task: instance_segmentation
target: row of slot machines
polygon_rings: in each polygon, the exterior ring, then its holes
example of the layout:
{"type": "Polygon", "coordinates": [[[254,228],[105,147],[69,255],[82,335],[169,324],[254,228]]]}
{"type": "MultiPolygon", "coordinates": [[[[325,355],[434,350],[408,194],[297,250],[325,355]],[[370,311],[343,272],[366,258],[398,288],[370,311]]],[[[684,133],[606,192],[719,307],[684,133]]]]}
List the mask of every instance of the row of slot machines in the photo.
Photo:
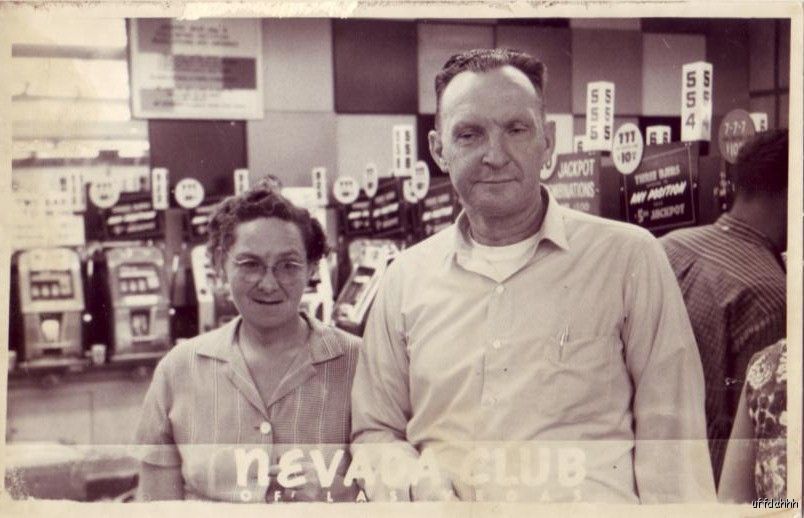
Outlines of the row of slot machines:
{"type": "MultiPolygon", "coordinates": [[[[159,246],[115,246],[94,251],[84,261],[78,251],[68,248],[44,248],[22,251],[14,258],[16,273],[12,295],[11,350],[15,352],[18,368],[61,367],[88,362],[97,364],[160,358],[175,342],[171,320],[175,313],[171,303],[171,282],[163,251],[159,246]]],[[[192,334],[200,334],[221,326],[238,315],[227,287],[219,280],[203,245],[197,245],[190,251],[195,325],[192,334]]],[[[330,283],[328,269],[324,263],[303,296],[301,309],[323,320],[329,320],[333,307],[332,295],[327,296],[322,288],[330,283]]]]}
{"type": "MultiPolygon", "coordinates": [[[[88,360],[95,364],[155,358],[159,357],[173,345],[171,319],[174,313],[170,300],[170,284],[163,251],[159,246],[114,246],[94,251],[85,258],[74,248],[42,248],[22,251],[14,259],[16,270],[12,295],[11,346],[20,368],[56,367],[82,363],[88,360]]],[[[216,286],[208,261],[201,261],[202,246],[193,250],[193,274],[198,310],[197,319],[199,332],[213,328],[235,315],[236,311],[224,291],[216,286]]]]}
{"type": "MultiPolygon", "coordinates": [[[[12,353],[11,369],[22,371],[40,368],[52,368],[158,359],[178,341],[218,327],[238,315],[227,288],[218,278],[203,244],[191,245],[186,256],[190,273],[182,283],[189,286],[189,299],[176,303],[176,257],[167,250],[164,237],[171,224],[169,217],[162,217],[149,239],[134,241],[97,241],[83,247],[36,248],[20,251],[13,258],[9,340],[12,353]]],[[[400,179],[384,182],[366,212],[361,200],[349,206],[337,208],[339,218],[352,218],[358,213],[372,228],[352,228],[341,222],[338,242],[344,253],[338,256],[338,278],[333,282],[328,262],[323,260],[302,298],[300,309],[326,323],[330,323],[357,335],[362,335],[366,319],[386,268],[401,250],[448,225],[457,213],[456,198],[448,180],[433,183],[427,197],[417,203],[404,200],[400,179]],[[341,287],[336,299],[333,288],[335,284],[341,287]]],[[[202,243],[206,213],[200,208],[182,215],[183,242],[202,243]]],[[[102,223],[116,216],[119,205],[86,224],[109,227],[109,236],[114,236],[113,228],[102,223]]],[[[129,204],[143,203],[134,198],[122,200],[129,204]]]]}

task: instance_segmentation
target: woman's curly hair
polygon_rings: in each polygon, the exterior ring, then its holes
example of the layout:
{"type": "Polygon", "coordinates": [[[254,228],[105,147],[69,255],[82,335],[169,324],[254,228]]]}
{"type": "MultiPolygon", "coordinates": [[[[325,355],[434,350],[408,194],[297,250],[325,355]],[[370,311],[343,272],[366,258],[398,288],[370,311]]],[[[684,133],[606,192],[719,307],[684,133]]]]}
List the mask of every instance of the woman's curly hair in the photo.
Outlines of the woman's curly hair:
{"type": "Polygon", "coordinates": [[[325,233],[321,225],[307,210],[296,206],[278,192],[276,183],[269,180],[260,181],[242,194],[228,197],[219,203],[211,215],[207,227],[208,234],[207,251],[216,268],[222,268],[222,263],[218,264],[234,243],[236,229],[239,224],[262,218],[276,218],[294,223],[299,228],[305,247],[308,262],[316,262],[323,258],[328,252],[325,233]]]}

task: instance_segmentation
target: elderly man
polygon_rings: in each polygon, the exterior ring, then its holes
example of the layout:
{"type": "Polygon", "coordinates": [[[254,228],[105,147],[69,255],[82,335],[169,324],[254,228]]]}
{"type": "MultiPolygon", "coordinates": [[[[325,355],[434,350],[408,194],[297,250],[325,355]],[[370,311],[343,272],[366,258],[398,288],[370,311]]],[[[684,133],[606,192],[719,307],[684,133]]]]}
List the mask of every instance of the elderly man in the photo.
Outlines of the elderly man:
{"type": "Polygon", "coordinates": [[[714,500],[714,486],[707,458],[701,363],[679,288],[661,246],[649,233],[636,227],[587,215],[561,207],[539,181],[539,170],[552,149],[554,137],[545,124],[543,100],[543,64],[523,52],[499,50],[472,50],[452,57],[436,77],[437,110],[436,129],[429,134],[431,153],[440,168],[449,174],[465,210],[451,227],[402,253],[388,270],[369,319],[353,388],[353,447],[357,461],[366,457],[377,464],[365,481],[370,498],[496,500],[640,502],[644,503],[714,500]]]}

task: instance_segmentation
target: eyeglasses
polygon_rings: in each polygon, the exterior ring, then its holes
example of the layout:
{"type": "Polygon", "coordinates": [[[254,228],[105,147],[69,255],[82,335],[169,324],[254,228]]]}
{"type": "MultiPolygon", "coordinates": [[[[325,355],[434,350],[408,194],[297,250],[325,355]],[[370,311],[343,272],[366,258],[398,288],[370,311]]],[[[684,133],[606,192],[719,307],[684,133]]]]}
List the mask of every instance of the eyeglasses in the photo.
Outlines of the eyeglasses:
{"type": "Polygon", "coordinates": [[[270,266],[258,260],[249,258],[233,260],[236,276],[245,282],[257,282],[263,279],[269,269],[270,269],[275,279],[280,283],[287,284],[300,281],[306,269],[306,264],[293,260],[282,260],[270,266]]]}

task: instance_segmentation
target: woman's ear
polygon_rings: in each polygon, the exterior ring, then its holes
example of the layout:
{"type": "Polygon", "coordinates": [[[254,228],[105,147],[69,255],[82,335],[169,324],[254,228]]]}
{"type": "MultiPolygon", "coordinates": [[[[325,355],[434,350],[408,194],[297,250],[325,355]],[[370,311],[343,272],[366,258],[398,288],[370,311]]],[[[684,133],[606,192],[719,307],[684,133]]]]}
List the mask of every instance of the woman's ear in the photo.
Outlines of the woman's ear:
{"type": "Polygon", "coordinates": [[[212,259],[212,263],[213,269],[223,284],[226,284],[228,281],[224,265],[225,265],[226,254],[221,247],[217,247],[213,255],[212,259]]]}
{"type": "Polygon", "coordinates": [[[307,268],[307,274],[306,276],[308,285],[312,279],[317,275],[320,261],[316,261],[308,263],[307,268]]]}

